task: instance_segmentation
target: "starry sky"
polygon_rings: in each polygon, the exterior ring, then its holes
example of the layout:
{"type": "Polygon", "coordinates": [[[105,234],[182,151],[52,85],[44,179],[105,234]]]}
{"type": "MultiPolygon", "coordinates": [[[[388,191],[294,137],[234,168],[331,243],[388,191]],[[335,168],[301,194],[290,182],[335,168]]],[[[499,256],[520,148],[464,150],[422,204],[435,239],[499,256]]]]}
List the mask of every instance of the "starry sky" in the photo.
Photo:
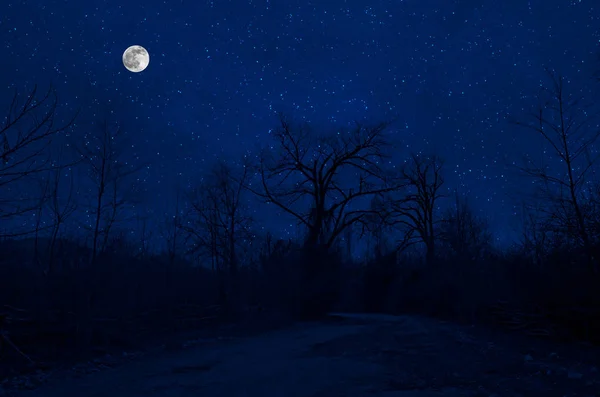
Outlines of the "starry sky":
{"type": "MultiPolygon", "coordinates": [[[[446,186],[468,195],[473,206],[488,217],[501,238],[509,236],[518,217],[515,197],[526,182],[512,176],[507,164],[520,160],[525,152],[540,149],[540,139],[509,124],[507,116],[520,117],[537,105],[536,95],[541,81],[547,82],[544,67],[552,67],[569,78],[569,90],[588,96],[600,91],[590,78],[600,67],[600,5],[591,0],[324,0],[160,0],[133,1],[111,0],[4,0],[0,17],[0,108],[5,109],[16,87],[25,92],[34,84],[55,84],[64,115],[81,108],[80,120],[90,120],[107,108],[117,111],[127,135],[129,161],[147,163],[137,180],[145,195],[144,210],[160,214],[173,205],[175,186],[192,186],[201,173],[220,158],[234,164],[245,156],[254,156],[258,147],[273,145],[268,131],[277,125],[276,112],[282,111],[324,129],[357,119],[378,120],[396,118],[392,133],[402,146],[393,161],[401,164],[410,151],[436,153],[446,159],[446,186]],[[133,44],[143,45],[150,53],[150,64],[143,73],[131,73],[122,66],[122,51],[133,44]]],[[[283,233],[294,233],[288,219],[263,221],[283,233]]],[[[265,218],[263,208],[257,206],[255,216],[265,218]]]]}

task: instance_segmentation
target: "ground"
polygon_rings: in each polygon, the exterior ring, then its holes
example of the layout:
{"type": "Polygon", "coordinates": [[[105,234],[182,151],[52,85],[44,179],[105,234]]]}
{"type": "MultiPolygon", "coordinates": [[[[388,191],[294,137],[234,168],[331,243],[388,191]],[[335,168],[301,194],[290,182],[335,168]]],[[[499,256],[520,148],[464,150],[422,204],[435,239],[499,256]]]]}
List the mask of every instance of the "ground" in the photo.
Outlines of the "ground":
{"type": "Polygon", "coordinates": [[[284,397],[387,396],[391,397],[526,396],[600,396],[600,375],[594,359],[600,359],[600,354],[591,347],[563,346],[496,333],[477,327],[469,327],[421,317],[353,314],[333,316],[326,322],[296,324],[287,328],[246,337],[194,340],[177,349],[157,351],[118,365],[96,361],[95,372],[78,377],[71,373],[50,376],[44,384],[32,390],[5,390],[7,395],[25,397],[65,397],[72,396],[105,397],[139,396],[152,397],[280,396],[284,397]]]}

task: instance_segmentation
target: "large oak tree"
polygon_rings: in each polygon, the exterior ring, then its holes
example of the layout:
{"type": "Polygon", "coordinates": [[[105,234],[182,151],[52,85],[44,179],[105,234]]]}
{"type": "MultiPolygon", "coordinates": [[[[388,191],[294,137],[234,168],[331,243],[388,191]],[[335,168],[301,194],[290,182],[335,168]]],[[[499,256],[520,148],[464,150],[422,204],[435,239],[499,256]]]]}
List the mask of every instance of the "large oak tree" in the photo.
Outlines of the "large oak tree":
{"type": "Polygon", "coordinates": [[[307,246],[331,248],[342,232],[354,224],[361,221],[372,211],[368,205],[371,197],[398,189],[398,180],[386,166],[389,162],[385,151],[391,148],[391,143],[386,133],[390,124],[384,122],[372,125],[357,123],[350,129],[343,129],[331,134],[318,135],[305,124],[295,124],[280,114],[279,127],[272,132],[276,144],[261,157],[259,171],[261,188],[250,187],[257,194],[297,220],[307,231],[305,242],[307,246]]]}

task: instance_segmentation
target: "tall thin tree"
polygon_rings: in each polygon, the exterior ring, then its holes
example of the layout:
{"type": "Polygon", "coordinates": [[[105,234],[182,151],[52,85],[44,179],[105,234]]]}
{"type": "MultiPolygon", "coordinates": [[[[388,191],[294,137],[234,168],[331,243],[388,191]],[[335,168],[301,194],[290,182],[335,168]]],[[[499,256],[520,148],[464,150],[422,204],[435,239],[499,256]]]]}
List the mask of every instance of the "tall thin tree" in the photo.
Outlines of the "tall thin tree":
{"type": "Polygon", "coordinates": [[[600,136],[600,129],[593,118],[599,115],[582,104],[582,99],[565,93],[565,78],[550,71],[547,71],[551,81],[550,87],[544,87],[539,97],[540,103],[538,108],[531,116],[531,122],[514,121],[514,123],[538,134],[546,145],[548,154],[558,161],[547,163],[541,163],[527,160],[526,164],[518,167],[522,173],[534,179],[538,188],[538,197],[546,202],[545,210],[546,218],[554,229],[575,238],[584,250],[588,267],[597,272],[598,268],[588,230],[588,224],[582,206],[582,194],[589,175],[594,169],[600,154],[594,147],[600,136]]]}

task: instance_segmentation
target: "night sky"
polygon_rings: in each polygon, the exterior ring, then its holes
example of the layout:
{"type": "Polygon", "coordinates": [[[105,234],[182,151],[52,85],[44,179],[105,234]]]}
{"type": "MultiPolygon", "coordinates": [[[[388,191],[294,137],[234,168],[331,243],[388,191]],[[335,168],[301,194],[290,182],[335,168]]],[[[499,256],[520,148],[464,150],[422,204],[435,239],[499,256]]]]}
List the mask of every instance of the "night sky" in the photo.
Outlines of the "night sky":
{"type": "MultiPolygon", "coordinates": [[[[0,13],[0,109],[6,108],[16,87],[25,94],[34,84],[55,84],[64,115],[82,110],[75,129],[80,129],[108,108],[113,109],[127,134],[129,162],[149,162],[139,175],[138,187],[145,195],[137,210],[159,215],[173,207],[176,186],[193,186],[198,177],[219,158],[236,163],[244,156],[255,156],[259,147],[272,144],[268,130],[277,126],[276,112],[283,111],[324,131],[356,119],[377,120],[396,118],[392,133],[402,145],[393,161],[401,165],[411,150],[437,154],[446,159],[446,187],[468,195],[474,207],[489,217],[500,239],[508,238],[518,223],[519,192],[528,187],[522,178],[514,178],[507,164],[520,160],[524,153],[541,150],[539,138],[508,123],[507,116],[519,118],[535,108],[540,81],[547,82],[544,67],[554,68],[570,79],[568,90],[586,95],[600,91],[592,82],[592,74],[599,69],[600,4],[592,0],[325,0],[164,0],[128,1],[118,0],[3,0],[0,13]],[[144,72],[134,74],[125,69],[120,56],[128,46],[138,44],[150,52],[150,64],[144,72]]],[[[260,222],[285,234],[294,232],[288,218],[260,222]]],[[[256,218],[264,220],[267,213],[264,206],[256,206],[256,218]]]]}

